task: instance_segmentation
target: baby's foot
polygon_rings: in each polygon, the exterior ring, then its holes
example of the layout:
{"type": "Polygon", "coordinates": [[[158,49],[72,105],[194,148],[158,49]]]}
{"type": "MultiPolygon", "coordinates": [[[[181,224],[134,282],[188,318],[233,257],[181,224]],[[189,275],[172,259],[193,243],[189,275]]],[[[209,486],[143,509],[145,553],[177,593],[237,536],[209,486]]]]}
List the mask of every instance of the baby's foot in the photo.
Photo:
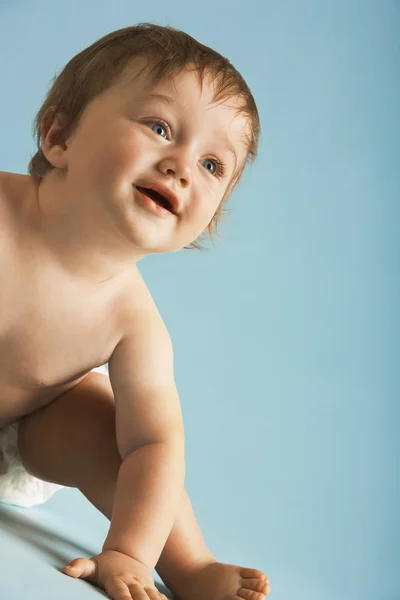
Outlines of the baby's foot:
{"type": "Polygon", "coordinates": [[[260,571],[222,563],[215,561],[202,566],[193,568],[185,572],[175,586],[171,588],[176,600],[263,600],[266,595],[270,593],[269,579],[260,571]]]}

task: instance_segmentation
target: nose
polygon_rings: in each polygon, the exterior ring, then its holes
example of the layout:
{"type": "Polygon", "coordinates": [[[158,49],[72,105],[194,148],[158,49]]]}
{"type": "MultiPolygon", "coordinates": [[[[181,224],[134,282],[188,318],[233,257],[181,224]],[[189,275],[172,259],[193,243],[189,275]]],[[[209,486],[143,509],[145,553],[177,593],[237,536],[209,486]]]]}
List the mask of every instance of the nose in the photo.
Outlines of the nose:
{"type": "Polygon", "coordinates": [[[192,168],[191,159],[188,153],[182,152],[180,155],[164,157],[159,164],[159,168],[162,173],[172,176],[174,178],[178,179],[182,187],[187,187],[190,185],[192,176],[192,168]]]}

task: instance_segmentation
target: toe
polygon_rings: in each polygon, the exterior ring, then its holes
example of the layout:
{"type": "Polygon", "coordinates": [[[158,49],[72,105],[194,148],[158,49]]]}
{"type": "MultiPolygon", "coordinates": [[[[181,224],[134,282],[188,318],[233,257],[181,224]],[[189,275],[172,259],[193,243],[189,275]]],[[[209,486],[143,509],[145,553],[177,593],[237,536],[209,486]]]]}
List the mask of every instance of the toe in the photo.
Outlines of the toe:
{"type": "Polygon", "coordinates": [[[241,577],[244,578],[253,578],[266,579],[266,577],[264,573],[256,569],[248,568],[241,568],[240,573],[241,577]]]}
{"type": "Polygon", "coordinates": [[[265,595],[267,592],[268,583],[267,579],[262,580],[258,578],[249,579],[241,579],[240,582],[242,589],[246,589],[250,591],[259,592],[265,595]]]}
{"type": "Polygon", "coordinates": [[[244,588],[240,588],[238,592],[238,597],[245,600],[264,600],[265,596],[266,595],[256,591],[255,591],[244,588]]]}

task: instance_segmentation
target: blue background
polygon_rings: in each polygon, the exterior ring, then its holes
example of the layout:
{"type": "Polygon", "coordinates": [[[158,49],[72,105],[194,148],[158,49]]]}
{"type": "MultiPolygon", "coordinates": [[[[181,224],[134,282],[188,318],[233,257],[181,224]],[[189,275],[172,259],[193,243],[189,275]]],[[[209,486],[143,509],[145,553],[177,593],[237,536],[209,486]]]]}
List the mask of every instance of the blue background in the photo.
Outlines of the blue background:
{"type": "MultiPolygon", "coordinates": [[[[178,27],[228,57],[247,80],[259,107],[263,131],[257,164],[249,170],[231,198],[231,222],[221,228],[221,238],[206,252],[189,251],[146,258],[138,264],[170,332],[174,344],[176,376],[186,427],[187,469],[186,484],[207,543],[221,561],[263,569],[270,579],[275,600],[399,600],[400,525],[399,520],[399,308],[400,2],[387,0],[202,2],[152,0],[146,3],[118,0],[103,4],[94,0],[61,2],[0,1],[0,170],[24,173],[35,148],[31,132],[32,122],[54,75],[77,53],[108,32],[143,21],[178,27]]],[[[59,491],[48,503],[31,510],[0,506],[0,596],[6,598],[90,598],[103,594],[86,582],[73,580],[56,571],[74,558],[99,552],[109,523],[76,489],[59,491]]]]}

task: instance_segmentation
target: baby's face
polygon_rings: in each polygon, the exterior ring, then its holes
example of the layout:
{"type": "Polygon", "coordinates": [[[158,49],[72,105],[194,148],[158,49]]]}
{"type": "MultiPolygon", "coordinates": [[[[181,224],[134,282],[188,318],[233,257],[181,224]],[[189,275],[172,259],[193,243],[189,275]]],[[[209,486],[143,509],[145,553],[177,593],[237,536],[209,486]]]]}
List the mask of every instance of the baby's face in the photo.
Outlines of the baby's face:
{"type": "Polygon", "coordinates": [[[152,85],[146,71],[140,72],[140,64],[136,63],[124,71],[117,84],[93,100],[85,110],[77,132],[67,141],[68,187],[87,201],[93,201],[98,219],[103,213],[134,245],[149,253],[176,251],[191,243],[206,229],[217,209],[237,168],[245,163],[247,152],[243,137],[247,130],[247,119],[234,113],[238,103],[233,98],[218,105],[212,102],[214,85],[206,77],[202,91],[195,74],[185,71],[175,77],[152,85]],[[178,214],[160,208],[140,194],[136,186],[147,188],[154,184],[162,184],[172,190],[178,200],[178,214]]]}

